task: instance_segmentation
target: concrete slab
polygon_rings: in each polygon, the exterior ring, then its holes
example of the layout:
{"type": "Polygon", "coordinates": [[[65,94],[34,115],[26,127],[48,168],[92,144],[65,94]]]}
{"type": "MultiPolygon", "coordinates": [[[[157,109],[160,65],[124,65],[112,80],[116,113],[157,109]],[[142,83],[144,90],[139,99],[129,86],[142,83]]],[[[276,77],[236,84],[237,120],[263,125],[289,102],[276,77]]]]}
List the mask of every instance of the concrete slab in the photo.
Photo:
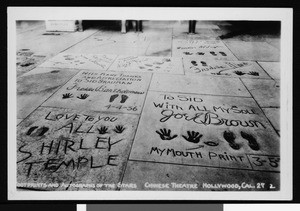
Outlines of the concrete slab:
{"type": "Polygon", "coordinates": [[[82,32],[53,32],[49,33],[44,30],[32,31],[22,33],[22,36],[17,36],[17,50],[22,49],[29,49],[37,55],[45,55],[51,57],[81,41],[98,31],[94,29],[89,29],[82,32]]]}
{"type": "Polygon", "coordinates": [[[267,117],[271,122],[272,124],[279,133],[280,129],[280,108],[262,108],[262,109],[267,117]]]}
{"type": "Polygon", "coordinates": [[[276,48],[266,42],[253,42],[233,41],[224,41],[225,43],[228,47],[234,54],[239,60],[248,61],[280,61],[280,51],[276,48]]]}
{"type": "Polygon", "coordinates": [[[188,57],[205,58],[209,58],[219,60],[237,60],[236,58],[231,52],[224,44],[222,41],[218,40],[200,40],[192,39],[194,40],[180,39],[173,39],[172,50],[172,56],[177,57],[188,57]]]}
{"type": "Polygon", "coordinates": [[[259,63],[262,67],[273,79],[278,79],[278,81],[281,77],[280,76],[280,62],[259,62],[259,63]]]}
{"type": "Polygon", "coordinates": [[[140,114],[144,101],[145,95],[149,85],[151,74],[143,73],[133,73],[89,71],[81,71],[66,84],[42,105],[44,106],[70,108],[81,110],[88,110],[112,112],[131,113],[140,114]]]}
{"type": "Polygon", "coordinates": [[[17,77],[18,77],[26,73],[35,68],[45,61],[48,58],[44,55],[35,55],[34,52],[33,52],[28,49],[22,49],[17,52],[16,61],[17,73],[17,77]]]}
{"type": "Polygon", "coordinates": [[[50,68],[35,68],[33,73],[25,75],[25,74],[17,79],[17,118],[23,119],[27,116],[39,106],[56,91],[72,77],[78,72],[74,70],[71,71],[69,70],[50,68]]]}
{"type": "Polygon", "coordinates": [[[227,78],[192,75],[187,75],[183,76],[179,75],[171,75],[167,74],[161,75],[154,74],[150,86],[150,90],[157,91],[175,92],[184,93],[206,94],[217,95],[238,96],[242,96],[249,97],[251,96],[242,83],[238,78],[227,78]]]}
{"type": "Polygon", "coordinates": [[[82,112],[75,110],[45,107],[40,107],[21,123],[17,128],[17,145],[18,149],[17,156],[17,177],[18,187],[28,184],[45,184],[48,186],[39,186],[33,189],[46,190],[102,190],[117,189],[116,185],[120,180],[123,174],[131,146],[138,119],[137,115],[103,113],[86,111],[82,112]]]}
{"type": "Polygon", "coordinates": [[[272,80],[259,79],[257,80],[245,79],[241,79],[244,83],[247,88],[257,102],[261,107],[280,107],[280,81],[272,80]]]}
{"type": "Polygon", "coordinates": [[[112,33],[112,36],[101,36],[101,34],[94,35],[81,42],[74,46],[66,50],[65,53],[72,53],[95,54],[107,54],[128,55],[145,55],[146,50],[150,43],[150,41],[139,39],[137,33],[128,33],[124,34],[118,33],[119,34],[112,33]]]}
{"type": "Polygon", "coordinates": [[[264,78],[271,79],[260,66],[256,62],[240,61],[224,61],[208,59],[202,58],[204,59],[199,59],[183,58],[184,67],[186,74],[194,74],[214,76],[229,77],[254,78],[253,79],[260,78],[264,78]]]}
{"type": "Polygon", "coordinates": [[[171,41],[169,42],[151,42],[146,51],[145,55],[148,56],[166,56],[170,57],[171,55],[171,41]]]}
{"type": "Polygon", "coordinates": [[[148,161],[162,163],[172,163],[186,165],[207,166],[242,169],[249,169],[263,171],[280,171],[279,156],[279,138],[267,119],[254,100],[250,98],[227,97],[200,95],[159,92],[148,92],[148,94],[130,155],[130,160],[148,161]]]}
{"type": "Polygon", "coordinates": [[[161,73],[180,74],[184,74],[182,60],[181,58],[164,57],[136,56],[118,56],[118,57],[110,67],[109,70],[112,71],[125,71],[144,72],[161,73]]]}
{"type": "Polygon", "coordinates": [[[24,119],[17,119],[17,126],[22,120],[24,119]]]}
{"type": "Polygon", "coordinates": [[[280,190],[280,173],[249,171],[234,169],[215,168],[192,166],[188,166],[169,164],[165,164],[146,162],[141,162],[129,161],[126,170],[123,181],[124,186],[121,190],[166,191],[276,191],[280,190]],[[217,184],[221,184],[225,186],[220,188],[214,187],[217,184]],[[258,187],[257,183],[264,183],[264,187],[258,187]],[[237,184],[240,186],[228,186],[228,184],[237,184]],[[132,188],[131,186],[135,187],[137,188],[132,188]],[[275,188],[270,188],[271,186],[275,188]]]}
{"type": "Polygon", "coordinates": [[[101,70],[107,70],[109,66],[110,66],[117,56],[118,55],[100,54],[83,54],[65,53],[61,53],[41,64],[40,67],[44,67],[63,68],[80,69],[101,70]]]}

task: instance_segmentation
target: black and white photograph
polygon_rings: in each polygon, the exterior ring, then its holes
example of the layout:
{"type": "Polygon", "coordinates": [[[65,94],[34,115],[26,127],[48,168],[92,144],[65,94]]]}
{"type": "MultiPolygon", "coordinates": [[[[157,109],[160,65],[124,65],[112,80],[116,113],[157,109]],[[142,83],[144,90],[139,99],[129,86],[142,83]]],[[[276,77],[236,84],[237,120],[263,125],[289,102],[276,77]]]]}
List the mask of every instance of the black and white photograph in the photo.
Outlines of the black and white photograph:
{"type": "Polygon", "coordinates": [[[231,200],[272,199],[290,199],[292,190],[291,129],[291,105],[290,92],[291,88],[292,22],[291,9],[244,9],[156,8],[80,8],[59,8],[49,8],[32,8],[32,13],[24,8],[9,8],[8,56],[11,100],[9,106],[11,118],[8,159],[9,171],[9,196],[13,199],[85,199],[90,198],[100,200],[99,195],[108,199],[227,199],[231,200]]]}

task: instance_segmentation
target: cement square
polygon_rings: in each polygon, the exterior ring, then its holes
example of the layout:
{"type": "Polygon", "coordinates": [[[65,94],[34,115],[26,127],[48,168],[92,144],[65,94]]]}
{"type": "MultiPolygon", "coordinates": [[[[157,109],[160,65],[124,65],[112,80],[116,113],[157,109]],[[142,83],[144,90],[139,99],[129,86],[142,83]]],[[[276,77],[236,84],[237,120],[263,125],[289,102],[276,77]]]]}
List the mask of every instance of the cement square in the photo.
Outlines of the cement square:
{"type": "Polygon", "coordinates": [[[218,40],[206,40],[192,39],[188,40],[184,39],[173,39],[172,50],[172,56],[177,57],[188,57],[205,58],[209,58],[219,60],[237,60],[236,58],[225,45],[222,41],[218,40]]]}
{"type": "Polygon", "coordinates": [[[170,57],[171,55],[171,48],[172,43],[171,41],[169,42],[164,41],[162,42],[158,41],[160,42],[152,41],[154,42],[151,42],[146,51],[145,55],[148,56],[161,56],[170,57]]]}
{"type": "Polygon", "coordinates": [[[180,74],[184,75],[182,60],[181,58],[165,57],[161,57],[139,56],[119,56],[110,67],[109,70],[112,71],[125,71],[144,72],[161,73],[180,74]]]}
{"type": "Polygon", "coordinates": [[[248,61],[274,61],[272,62],[280,61],[280,50],[279,50],[266,42],[253,42],[233,41],[225,41],[225,42],[228,47],[234,54],[239,60],[248,61]]]}
{"type": "Polygon", "coordinates": [[[187,75],[183,76],[179,75],[161,74],[160,75],[154,74],[151,81],[150,90],[157,91],[175,92],[184,93],[207,94],[216,95],[239,96],[251,97],[250,94],[242,83],[238,78],[233,78],[217,77],[209,76],[187,75]]]}
{"type": "Polygon", "coordinates": [[[104,190],[117,189],[117,183],[121,180],[129,154],[138,121],[138,115],[122,114],[116,114],[86,111],[82,112],[76,110],[45,107],[40,107],[30,115],[30,116],[20,123],[17,129],[17,187],[25,187],[30,184],[37,185],[30,188],[41,190],[104,190]]]}
{"type": "Polygon", "coordinates": [[[100,54],[85,54],[65,53],[61,53],[41,64],[40,67],[44,67],[63,68],[78,69],[99,70],[107,70],[108,68],[113,62],[117,56],[118,55],[100,54]]]}
{"type": "Polygon", "coordinates": [[[259,80],[245,79],[241,79],[244,83],[247,88],[257,102],[261,107],[280,107],[280,81],[273,80],[257,79],[259,80]]]}
{"type": "Polygon", "coordinates": [[[48,98],[54,93],[72,77],[80,70],[69,70],[50,68],[35,68],[35,69],[27,73],[22,76],[17,78],[17,118],[23,119],[27,116],[39,106],[48,98]]]}
{"type": "Polygon", "coordinates": [[[76,75],[57,92],[42,105],[44,106],[70,108],[80,110],[88,110],[112,112],[131,113],[140,114],[144,101],[145,95],[149,85],[151,74],[149,73],[108,72],[92,71],[83,70],[76,75]]]}
{"type": "Polygon", "coordinates": [[[207,59],[206,58],[200,59],[194,59],[185,57],[183,60],[184,67],[186,74],[194,74],[214,76],[229,77],[254,78],[252,79],[259,78],[264,78],[271,79],[260,66],[256,62],[242,61],[226,61],[207,59]]]}
{"type": "Polygon", "coordinates": [[[39,33],[34,35],[35,31],[30,31],[26,32],[21,36],[17,36],[17,49],[28,49],[33,52],[37,55],[53,56],[76,44],[81,41],[95,33],[98,30],[94,29],[88,29],[81,32],[53,32],[45,33],[44,29],[41,30],[37,32],[39,33]]]}
{"type": "Polygon", "coordinates": [[[159,92],[153,92],[149,91],[146,100],[130,155],[130,160],[158,162],[161,163],[172,163],[186,165],[207,166],[242,169],[253,169],[253,166],[258,166],[255,170],[279,171],[279,165],[273,165],[269,162],[265,162],[261,164],[254,160],[250,163],[246,156],[249,154],[259,157],[262,155],[279,156],[279,138],[267,119],[254,100],[250,98],[227,97],[159,92]]]}
{"type": "Polygon", "coordinates": [[[254,171],[233,169],[217,168],[166,164],[147,162],[129,161],[125,173],[123,181],[124,186],[121,190],[165,191],[276,191],[280,190],[280,174],[272,172],[254,171]],[[257,186],[258,182],[260,184],[264,183],[263,187],[257,186]],[[223,184],[223,187],[217,187],[216,184],[223,184]],[[238,184],[235,186],[231,186],[227,184],[238,184]],[[161,184],[159,186],[154,184],[161,184]]]}
{"type": "Polygon", "coordinates": [[[266,116],[270,121],[271,123],[277,131],[280,131],[280,108],[262,108],[262,109],[264,112],[266,116]]]}
{"type": "Polygon", "coordinates": [[[280,62],[259,62],[259,63],[262,67],[273,79],[278,79],[279,81],[281,77],[280,76],[280,62]]]}

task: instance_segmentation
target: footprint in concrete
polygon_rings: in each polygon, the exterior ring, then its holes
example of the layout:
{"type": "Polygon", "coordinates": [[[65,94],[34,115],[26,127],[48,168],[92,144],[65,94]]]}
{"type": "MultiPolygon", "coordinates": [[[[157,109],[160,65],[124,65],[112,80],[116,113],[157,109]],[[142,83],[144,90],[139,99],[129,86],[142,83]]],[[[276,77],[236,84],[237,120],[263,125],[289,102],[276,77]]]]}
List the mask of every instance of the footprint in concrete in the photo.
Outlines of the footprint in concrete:
{"type": "Polygon", "coordinates": [[[237,75],[243,75],[246,74],[240,71],[235,71],[233,72],[237,75]]]}
{"type": "Polygon", "coordinates": [[[210,54],[214,56],[218,56],[217,55],[214,51],[211,51],[210,54]]]}
{"type": "Polygon", "coordinates": [[[218,52],[223,56],[227,56],[226,53],[222,52],[218,52]]]}
{"type": "Polygon", "coordinates": [[[207,66],[207,63],[203,61],[201,61],[202,66],[207,66]]]}
{"type": "Polygon", "coordinates": [[[256,151],[259,150],[259,146],[257,142],[255,137],[250,134],[249,134],[245,132],[241,131],[241,136],[248,141],[248,145],[249,145],[251,149],[256,151]]]}
{"type": "Polygon", "coordinates": [[[44,127],[44,126],[40,129],[38,130],[42,130],[41,131],[38,136],[42,136],[50,129],[48,127],[44,127]]]}
{"type": "Polygon", "coordinates": [[[109,102],[113,102],[119,95],[117,94],[113,94],[115,95],[111,95],[109,102]]]}
{"type": "Polygon", "coordinates": [[[191,61],[191,64],[195,65],[193,66],[198,66],[196,61],[191,61]]]}
{"type": "Polygon", "coordinates": [[[128,98],[128,96],[126,95],[121,95],[121,99],[120,103],[124,103],[128,98]]]}
{"type": "Polygon", "coordinates": [[[235,139],[236,137],[234,133],[230,131],[224,131],[223,136],[225,140],[229,143],[230,147],[236,150],[240,149],[240,147],[236,142],[235,144],[235,139]]]}
{"type": "Polygon", "coordinates": [[[251,71],[247,74],[255,76],[259,76],[259,73],[254,71],[251,71]]]}
{"type": "Polygon", "coordinates": [[[32,132],[37,128],[38,128],[38,126],[34,126],[32,127],[27,131],[26,135],[31,135],[32,132]]]}
{"type": "Polygon", "coordinates": [[[29,63],[31,62],[23,64],[22,64],[19,66],[25,67],[35,64],[33,63],[29,63]]]}

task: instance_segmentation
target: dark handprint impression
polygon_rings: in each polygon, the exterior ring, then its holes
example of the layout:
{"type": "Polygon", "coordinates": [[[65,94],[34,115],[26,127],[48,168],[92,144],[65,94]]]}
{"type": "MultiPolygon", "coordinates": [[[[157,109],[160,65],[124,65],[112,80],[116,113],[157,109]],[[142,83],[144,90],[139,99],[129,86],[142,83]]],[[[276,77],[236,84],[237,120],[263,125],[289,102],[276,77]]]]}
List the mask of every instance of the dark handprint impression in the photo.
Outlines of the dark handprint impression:
{"type": "Polygon", "coordinates": [[[99,134],[103,134],[107,133],[108,127],[104,126],[103,126],[99,129],[98,127],[97,129],[99,133],[99,134]]]}
{"type": "Polygon", "coordinates": [[[63,99],[70,98],[74,96],[70,93],[67,93],[63,94],[62,100],[63,99]]]}
{"type": "Polygon", "coordinates": [[[177,135],[171,136],[171,131],[169,128],[168,130],[164,128],[165,129],[160,129],[160,131],[157,130],[156,133],[159,134],[161,139],[164,140],[171,140],[177,137],[177,135]]]}
{"type": "Polygon", "coordinates": [[[199,143],[200,141],[200,139],[203,135],[198,132],[192,131],[187,131],[188,137],[184,135],[181,136],[184,138],[189,142],[195,143],[199,143]]]}
{"type": "Polygon", "coordinates": [[[114,131],[117,133],[122,133],[125,129],[126,128],[120,125],[119,125],[115,127],[114,131]]]}
{"type": "Polygon", "coordinates": [[[86,94],[82,94],[76,98],[80,99],[85,99],[90,95],[86,94]]]}

